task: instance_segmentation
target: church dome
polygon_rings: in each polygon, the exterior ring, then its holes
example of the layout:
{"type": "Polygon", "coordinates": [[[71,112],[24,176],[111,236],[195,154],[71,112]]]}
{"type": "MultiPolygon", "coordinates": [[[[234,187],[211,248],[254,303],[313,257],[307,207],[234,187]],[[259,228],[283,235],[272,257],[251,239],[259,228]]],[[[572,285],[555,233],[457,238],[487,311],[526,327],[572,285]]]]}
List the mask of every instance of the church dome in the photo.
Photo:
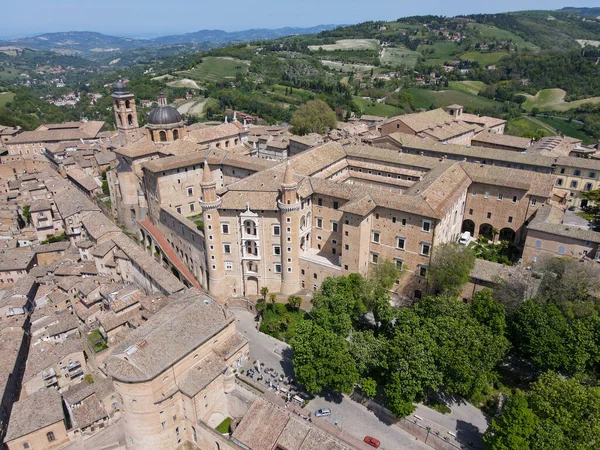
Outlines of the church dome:
{"type": "Polygon", "coordinates": [[[170,106],[159,106],[152,109],[149,115],[148,123],[152,125],[164,125],[178,123],[182,121],[180,113],[174,108],[170,106]]]}
{"type": "Polygon", "coordinates": [[[120,80],[114,85],[113,92],[113,94],[121,94],[119,95],[125,94],[129,94],[129,91],[124,83],[120,80]]]}

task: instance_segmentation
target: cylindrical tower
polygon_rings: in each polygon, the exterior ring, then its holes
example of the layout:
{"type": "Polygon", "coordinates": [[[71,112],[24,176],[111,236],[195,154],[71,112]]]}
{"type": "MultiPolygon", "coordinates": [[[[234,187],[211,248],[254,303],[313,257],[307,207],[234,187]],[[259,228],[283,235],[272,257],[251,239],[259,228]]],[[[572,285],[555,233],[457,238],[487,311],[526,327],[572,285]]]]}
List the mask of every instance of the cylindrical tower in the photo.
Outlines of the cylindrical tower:
{"type": "Polygon", "coordinates": [[[284,178],[281,188],[281,197],[277,204],[280,211],[281,223],[282,273],[281,294],[286,295],[290,295],[295,293],[300,289],[299,276],[299,255],[300,249],[299,232],[300,226],[299,219],[301,204],[297,191],[298,187],[292,168],[288,159],[286,167],[284,178]]]}
{"type": "Polygon", "coordinates": [[[221,201],[216,192],[216,184],[214,180],[209,166],[205,158],[204,162],[202,180],[200,184],[202,192],[202,198],[200,201],[200,206],[203,212],[204,231],[205,243],[205,251],[207,260],[208,282],[209,292],[220,300],[226,300],[232,293],[226,292],[225,277],[225,271],[223,259],[223,253],[220,224],[220,216],[218,208],[220,207],[221,201]]]}

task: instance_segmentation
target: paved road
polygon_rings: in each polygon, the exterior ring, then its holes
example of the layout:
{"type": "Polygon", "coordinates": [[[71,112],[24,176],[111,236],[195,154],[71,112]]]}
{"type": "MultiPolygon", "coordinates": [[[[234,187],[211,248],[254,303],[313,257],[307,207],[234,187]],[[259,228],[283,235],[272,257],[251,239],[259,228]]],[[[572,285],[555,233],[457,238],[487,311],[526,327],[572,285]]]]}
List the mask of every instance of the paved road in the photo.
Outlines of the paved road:
{"type": "MultiPolygon", "coordinates": [[[[308,408],[311,412],[326,407],[330,408],[335,414],[325,420],[333,424],[336,419],[340,428],[344,431],[361,440],[367,435],[372,435],[382,442],[381,450],[398,450],[402,449],[415,450],[430,450],[431,448],[396,426],[381,422],[374,414],[363,406],[347,398],[336,399],[317,397],[309,403],[308,408]]],[[[292,376],[293,372],[290,350],[288,345],[256,330],[256,324],[253,314],[245,310],[235,309],[237,330],[246,336],[250,345],[250,364],[257,359],[265,364],[267,368],[273,368],[279,372],[284,372],[286,376],[292,376]]]]}

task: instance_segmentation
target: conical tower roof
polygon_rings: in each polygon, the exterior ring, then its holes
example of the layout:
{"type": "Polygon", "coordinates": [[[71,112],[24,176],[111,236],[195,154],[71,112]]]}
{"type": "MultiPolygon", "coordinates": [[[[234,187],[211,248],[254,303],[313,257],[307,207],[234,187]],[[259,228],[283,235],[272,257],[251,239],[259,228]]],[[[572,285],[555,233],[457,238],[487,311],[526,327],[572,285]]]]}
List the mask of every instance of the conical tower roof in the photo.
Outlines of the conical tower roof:
{"type": "Polygon", "coordinates": [[[205,157],[203,168],[202,179],[201,183],[205,185],[213,184],[214,183],[213,176],[206,158],[205,157]]]}
{"type": "Polygon", "coordinates": [[[282,185],[286,187],[292,187],[296,185],[297,183],[295,182],[294,175],[295,175],[292,168],[289,160],[288,159],[286,166],[284,177],[284,179],[282,185]]]}

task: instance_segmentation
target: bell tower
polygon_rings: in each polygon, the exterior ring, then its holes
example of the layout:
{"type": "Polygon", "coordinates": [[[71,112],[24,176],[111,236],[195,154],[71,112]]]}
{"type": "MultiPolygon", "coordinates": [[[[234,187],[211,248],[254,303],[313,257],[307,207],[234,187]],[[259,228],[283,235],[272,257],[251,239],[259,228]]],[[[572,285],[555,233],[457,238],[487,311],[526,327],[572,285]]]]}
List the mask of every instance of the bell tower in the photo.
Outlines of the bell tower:
{"type": "Polygon", "coordinates": [[[282,275],[281,292],[284,295],[290,295],[295,293],[300,289],[299,274],[300,276],[299,263],[300,241],[299,230],[300,225],[299,220],[299,215],[301,207],[301,203],[298,194],[298,184],[295,180],[294,173],[288,160],[285,171],[284,178],[281,188],[281,196],[278,202],[278,209],[280,210],[281,222],[282,275]]]}
{"type": "Polygon", "coordinates": [[[205,248],[205,252],[207,261],[208,281],[209,292],[216,297],[220,299],[227,299],[231,294],[225,291],[227,288],[225,282],[226,277],[223,258],[223,254],[219,208],[221,204],[221,200],[216,191],[216,184],[214,180],[209,166],[206,159],[204,161],[202,179],[200,184],[202,193],[202,199],[199,203],[203,213],[205,248]]]}
{"type": "Polygon", "coordinates": [[[115,85],[111,96],[113,100],[113,107],[115,118],[116,127],[119,133],[122,146],[132,142],[138,135],[138,121],[134,95],[130,93],[125,84],[119,80],[115,85]]]}

